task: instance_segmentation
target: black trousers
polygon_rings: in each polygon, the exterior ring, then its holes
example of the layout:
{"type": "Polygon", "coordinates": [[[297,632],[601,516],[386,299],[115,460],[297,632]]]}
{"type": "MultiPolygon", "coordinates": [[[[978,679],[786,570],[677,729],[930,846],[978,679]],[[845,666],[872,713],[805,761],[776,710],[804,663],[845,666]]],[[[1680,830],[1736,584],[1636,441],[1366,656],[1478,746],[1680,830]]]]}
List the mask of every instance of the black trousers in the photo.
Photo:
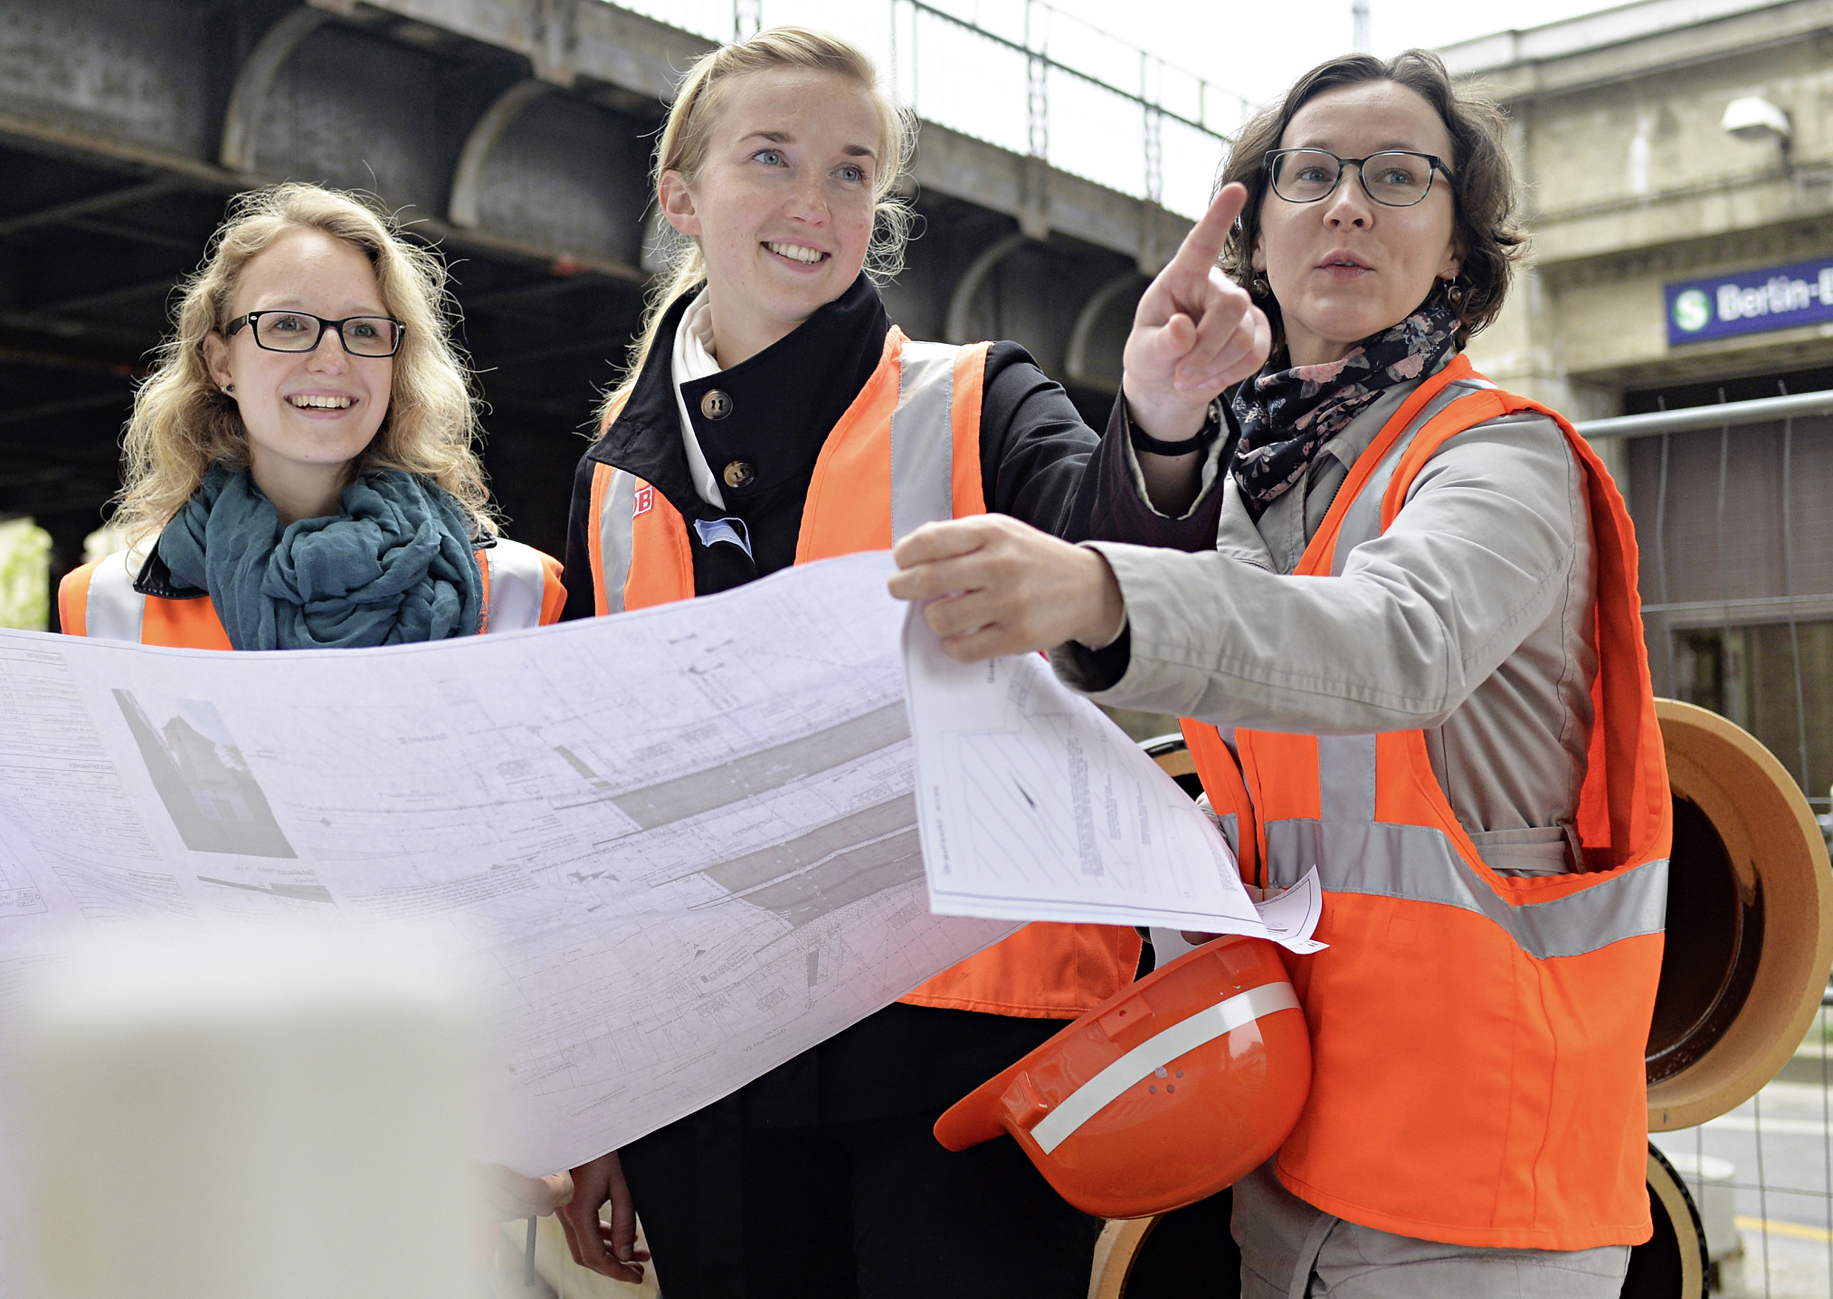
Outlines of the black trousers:
{"type": "Polygon", "coordinates": [[[746,1127],[736,1095],[625,1147],[621,1159],[667,1299],[1085,1299],[1099,1222],[1071,1208],[1055,1194],[1014,1142],[1004,1137],[956,1154],[942,1149],[930,1131],[942,1109],[815,1126],[746,1127]]]}

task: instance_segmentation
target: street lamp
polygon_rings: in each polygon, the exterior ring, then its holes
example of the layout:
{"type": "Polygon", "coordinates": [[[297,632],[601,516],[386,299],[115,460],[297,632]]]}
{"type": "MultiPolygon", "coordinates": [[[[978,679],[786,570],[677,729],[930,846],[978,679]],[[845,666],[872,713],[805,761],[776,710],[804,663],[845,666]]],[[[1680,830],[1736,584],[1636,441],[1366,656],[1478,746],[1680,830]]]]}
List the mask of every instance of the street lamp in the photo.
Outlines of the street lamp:
{"type": "Polygon", "coordinates": [[[1777,140],[1786,154],[1792,131],[1788,112],[1761,96],[1747,96],[1734,99],[1729,103],[1721,120],[1721,129],[1740,140],[1751,143],[1761,143],[1771,139],[1777,140]]]}

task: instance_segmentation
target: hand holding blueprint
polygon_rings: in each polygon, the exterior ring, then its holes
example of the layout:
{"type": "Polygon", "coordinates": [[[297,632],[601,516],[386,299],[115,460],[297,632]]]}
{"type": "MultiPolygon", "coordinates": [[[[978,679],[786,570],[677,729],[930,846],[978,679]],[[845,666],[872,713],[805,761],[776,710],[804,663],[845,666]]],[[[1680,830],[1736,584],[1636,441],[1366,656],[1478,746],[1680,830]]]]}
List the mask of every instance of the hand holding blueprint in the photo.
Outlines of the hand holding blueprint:
{"type": "Polygon", "coordinates": [[[1089,701],[1062,684],[1039,655],[1019,655],[964,666],[949,658],[914,606],[906,619],[903,641],[907,696],[916,751],[919,815],[931,911],[939,915],[1141,925],[1269,938],[1302,953],[1322,947],[1310,938],[1320,914],[1321,894],[1315,873],[1275,898],[1258,904],[1250,899],[1226,842],[1194,801],[1089,701]]]}

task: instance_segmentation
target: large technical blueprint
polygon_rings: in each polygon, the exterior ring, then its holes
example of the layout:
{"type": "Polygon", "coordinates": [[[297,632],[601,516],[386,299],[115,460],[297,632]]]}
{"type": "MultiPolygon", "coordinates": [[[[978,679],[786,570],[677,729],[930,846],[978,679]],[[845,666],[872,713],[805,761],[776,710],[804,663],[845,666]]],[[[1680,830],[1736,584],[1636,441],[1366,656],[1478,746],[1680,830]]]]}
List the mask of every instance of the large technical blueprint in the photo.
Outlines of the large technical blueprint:
{"type": "Polygon", "coordinates": [[[899,647],[903,608],[883,588],[890,560],[881,553],[792,570],[724,595],[556,628],[371,651],[225,655],[0,631],[0,992],[24,964],[54,959],[75,931],[122,921],[343,925],[412,920],[475,952],[487,972],[518,1134],[502,1158],[530,1174],[575,1165],[701,1106],[831,1035],[1018,926],[932,915],[926,905],[899,647]]]}
{"type": "Polygon", "coordinates": [[[402,928],[467,952],[482,971],[514,1133],[497,1157],[530,1174],[577,1165],[705,1105],[839,1031],[1031,919],[1077,919],[1270,933],[1238,884],[1225,846],[1184,796],[1086,701],[1068,694],[1036,655],[966,668],[904,655],[905,607],[885,592],[891,559],[881,552],[794,568],[722,595],[545,629],[375,650],[229,654],[0,631],[0,1012],[26,966],[56,961],[77,933],[149,920],[181,935],[219,925],[402,928]],[[918,765],[956,801],[917,824],[918,765]],[[952,842],[925,885],[924,837],[952,842]]]}

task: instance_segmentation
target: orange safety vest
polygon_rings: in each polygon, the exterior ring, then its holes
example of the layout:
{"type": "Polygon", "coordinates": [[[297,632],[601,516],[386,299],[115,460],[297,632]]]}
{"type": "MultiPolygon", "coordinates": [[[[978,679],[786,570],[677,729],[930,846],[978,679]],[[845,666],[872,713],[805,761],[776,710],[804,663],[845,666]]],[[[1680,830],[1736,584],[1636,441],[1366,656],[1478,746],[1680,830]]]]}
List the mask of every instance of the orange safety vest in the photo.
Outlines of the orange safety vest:
{"type": "Polygon", "coordinates": [[[1410,1237],[1474,1246],[1567,1250],[1647,1241],[1645,1052],[1662,953],[1672,806],[1643,640],[1633,526],[1613,481],[1585,441],[1553,410],[1495,389],[1460,356],[1413,392],[1357,461],[1295,570],[1300,577],[1342,574],[1349,553],[1393,524],[1421,467],[1450,437],[1511,412],[1538,411],[1557,420],[1585,472],[1597,567],[1595,721],[1576,820],[1585,869],[1553,877],[1502,877],[1483,863],[1433,774],[1423,730],[1340,737],[1237,730],[1238,768],[1216,727],[1183,722],[1200,775],[1218,810],[1241,816],[1244,872],[1253,884],[1290,886],[1315,864],[1327,896],[1316,936],[1328,950],[1287,960],[1312,1032],[1315,1075],[1306,1109],[1275,1161],[1284,1186],[1327,1214],[1410,1237]]]}
{"type": "MultiPolygon", "coordinates": [[[[66,634],[181,648],[229,650],[233,648],[209,597],[168,598],[144,595],[134,589],[136,574],[130,565],[132,552],[120,552],[73,569],[59,584],[60,625],[66,634]]],[[[479,631],[512,630],[556,623],[566,600],[559,562],[531,547],[499,537],[494,545],[475,551],[483,584],[483,615],[479,631]]]]}
{"type": "MultiPolygon", "coordinates": [[[[979,441],[987,343],[963,347],[909,341],[895,326],[889,330],[879,364],[825,441],[814,468],[798,539],[796,563],[888,547],[924,522],[984,513],[979,441]]],[[[1132,982],[1141,949],[1137,933],[1127,927],[1036,923],[929,980],[900,1000],[914,1004],[1026,1017],[1073,1019],[1132,982]]],[[[691,598],[696,592],[687,522],[660,492],[626,471],[598,462],[594,467],[587,534],[597,613],[607,614],[691,598]]]]}

